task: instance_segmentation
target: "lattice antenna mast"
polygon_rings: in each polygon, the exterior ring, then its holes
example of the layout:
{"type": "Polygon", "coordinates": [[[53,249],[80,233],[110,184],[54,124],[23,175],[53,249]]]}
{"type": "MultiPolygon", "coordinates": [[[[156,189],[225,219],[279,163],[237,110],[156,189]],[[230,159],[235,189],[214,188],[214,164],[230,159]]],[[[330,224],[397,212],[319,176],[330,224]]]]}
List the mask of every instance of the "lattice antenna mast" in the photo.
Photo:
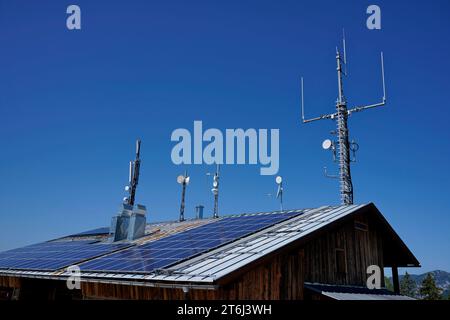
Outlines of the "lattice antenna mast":
{"type": "Polygon", "coordinates": [[[358,106],[348,109],[343,86],[343,76],[347,74],[346,68],[347,62],[346,55],[345,34],[343,40],[343,57],[337,47],[336,49],[337,75],[338,83],[338,98],[336,102],[336,112],[331,114],[322,115],[318,117],[309,119],[305,119],[304,104],[304,99],[303,78],[301,78],[301,100],[302,122],[307,123],[319,120],[326,119],[336,120],[337,130],[337,141],[325,140],[323,144],[323,148],[332,150],[334,154],[335,158],[339,165],[339,173],[338,177],[340,182],[340,194],[342,204],[347,205],[353,204],[353,188],[350,163],[355,160],[350,158],[350,152],[353,152],[353,158],[359,147],[354,141],[349,142],[348,118],[352,113],[386,105],[386,95],[384,69],[383,53],[380,54],[381,60],[381,71],[383,96],[381,102],[373,104],[358,106]]]}
{"type": "Polygon", "coordinates": [[[139,180],[140,168],[140,150],[141,140],[138,139],[136,142],[136,157],[134,161],[130,161],[129,168],[129,183],[125,188],[126,191],[129,192],[129,196],[124,198],[124,202],[129,205],[134,206],[135,200],[136,191],[139,180]]]}
{"type": "Polygon", "coordinates": [[[221,165],[217,164],[216,171],[216,172],[213,177],[213,187],[211,190],[214,196],[214,207],[213,216],[214,218],[218,218],[219,216],[218,206],[219,188],[220,167],[220,166],[221,165]]]}

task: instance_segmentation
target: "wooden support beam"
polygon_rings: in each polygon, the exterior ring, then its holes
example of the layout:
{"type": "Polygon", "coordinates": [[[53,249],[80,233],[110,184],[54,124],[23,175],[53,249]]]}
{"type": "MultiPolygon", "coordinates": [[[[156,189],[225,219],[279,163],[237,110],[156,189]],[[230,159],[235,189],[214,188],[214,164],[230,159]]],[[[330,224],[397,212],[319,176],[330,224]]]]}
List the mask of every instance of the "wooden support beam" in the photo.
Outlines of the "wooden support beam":
{"type": "Polygon", "coordinates": [[[392,275],[393,281],[394,293],[399,294],[400,294],[399,278],[398,273],[398,267],[396,266],[392,266],[392,275]]]}

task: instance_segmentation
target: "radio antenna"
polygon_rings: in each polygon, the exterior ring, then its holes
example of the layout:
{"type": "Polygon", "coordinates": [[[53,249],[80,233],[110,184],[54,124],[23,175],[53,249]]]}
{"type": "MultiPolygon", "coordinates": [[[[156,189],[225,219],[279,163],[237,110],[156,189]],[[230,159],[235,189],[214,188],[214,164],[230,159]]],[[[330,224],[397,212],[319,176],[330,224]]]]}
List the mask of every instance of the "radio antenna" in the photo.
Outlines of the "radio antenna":
{"type": "Polygon", "coordinates": [[[359,147],[357,143],[353,141],[349,143],[348,117],[353,113],[386,105],[386,94],[383,53],[381,51],[381,72],[383,96],[381,102],[367,105],[356,106],[352,108],[348,109],[343,86],[343,77],[347,72],[343,70],[343,66],[347,65],[345,32],[343,32],[343,58],[338,48],[336,48],[337,77],[338,83],[338,98],[336,102],[336,112],[309,119],[305,119],[304,105],[303,78],[301,78],[301,96],[302,122],[307,123],[319,120],[326,119],[336,120],[337,128],[335,133],[337,136],[337,141],[333,142],[328,140],[324,141],[324,149],[332,150],[335,154],[339,167],[340,194],[342,204],[347,205],[353,204],[353,187],[351,175],[350,164],[352,160],[349,153],[353,152],[353,158],[355,158],[355,154],[359,147]]]}
{"type": "Polygon", "coordinates": [[[219,182],[220,170],[220,166],[221,165],[217,164],[216,169],[216,171],[213,177],[213,187],[211,190],[214,196],[214,207],[213,216],[214,218],[218,218],[219,216],[218,206],[219,188],[219,182]]]}
{"type": "Polygon", "coordinates": [[[124,198],[124,203],[134,207],[136,191],[139,180],[140,168],[140,150],[141,140],[137,138],[136,143],[136,156],[134,161],[130,161],[129,168],[129,184],[125,187],[125,191],[129,192],[129,196],[124,198]]]}
{"type": "Polygon", "coordinates": [[[280,210],[283,211],[283,186],[282,184],[283,180],[281,176],[277,176],[275,180],[278,187],[276,197],[278,199],[280,199],[280,210]]]}
{"type": "Polygon", "coordinates": [[[177,183],[182,185],[182,196],[181,201],[180,212],[179,221],[181,222],[185,220],[184,216],[185,206],[185,196],[186,188],[190,181],[190,177],[188,175],[186,170],[184,174],[185,175],[179,175],[177,178],[177,183]]]}
{"type": "Polygon", "coordinates": [[[343,47],[343,62],[345,67],[345,71],[344,72],[345,76],[347,76],[347,62],[346,47],[345,30],[344,28],[342,33],[343,37],[342,43],[343,47]]]}

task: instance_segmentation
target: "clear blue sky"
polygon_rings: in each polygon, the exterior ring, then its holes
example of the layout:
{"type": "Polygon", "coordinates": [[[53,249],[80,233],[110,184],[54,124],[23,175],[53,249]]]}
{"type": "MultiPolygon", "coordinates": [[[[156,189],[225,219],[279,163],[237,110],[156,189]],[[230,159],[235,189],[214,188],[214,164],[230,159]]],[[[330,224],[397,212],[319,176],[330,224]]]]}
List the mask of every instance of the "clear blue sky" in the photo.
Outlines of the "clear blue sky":
{"type": "MultiPolygon", "coordinates": [[[[299,75],[305,76],[307,114],[332,113],[336,99],[335,46],[340,43],[342,26],[346,28],[349,76],[345,85],[349,105],[377,102],[381,96],[379,69],[379,51],[384,50],[388,93],[388,107],[351,116],[350,124],[351,136],[359,142],[358,162],[352,167],[356,203],[374,202],[423,264],[418,272],[439,269],[450,270],[450,171],[449,109],[450,93],[450,1],[375,1],[382,9],[382,31],[371,31],[366,28],[366,8],[372,1],[73,1],[0,1],[0,229],[0,251],[109,224],[121,201],[136,137],[142,137],[142,169],[137,201],[148,205],[150,221],[178,218],[180,190],[175,177],[185,169],[172,164],[170,133],[177,128],[192,128],[194,120],[202,120],[205,128],[280,128],[280,174],[285,178],[285,208],[313,207],[339,203],[337,181],[323,178],[323,165],[334,169],[330,154],[321,149],[321,143],[335,126],[331,120],[301,126],[299,119],[299,75]],[[74,2],[82,9],[82,31],[66,30],[66,7],[74,2]]],[[[225,166],[222,171],[220,209],[222,214],[278,209],[277,201],[265,195],[276,190],[273,176],[259,176],[259,166],[225,166]]],[[[186,216],[193,217],[195,204],[204,204],[208,215],[212,209],[211,182],[205,173],[213,168],[198,165],[189,167],[193,183],[188,187],[186,216]]]]}

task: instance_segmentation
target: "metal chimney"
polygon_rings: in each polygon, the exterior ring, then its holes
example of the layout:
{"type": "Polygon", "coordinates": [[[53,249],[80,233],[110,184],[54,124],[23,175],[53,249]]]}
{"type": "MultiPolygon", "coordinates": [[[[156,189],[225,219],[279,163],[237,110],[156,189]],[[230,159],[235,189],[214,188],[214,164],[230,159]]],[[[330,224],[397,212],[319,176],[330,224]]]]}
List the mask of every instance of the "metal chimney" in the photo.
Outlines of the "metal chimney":
{"type": "Polygon", "coordinates": [[[112,242],[120,241],[126,239],[128,236],[128,232],[130,220],[132,213],[133,207],[127,204],[123,203],[120,207],[117,215],[112,218],[109,237],[112,242]]]}
{"type": "Polygon", "coordinates": [[[128,234],[127,239],[131,241],[141,237],[145,235],[146,219],[146,207],[143,205],[137,204],[137,208],[132,212],[128,228],[128,234]]]}
{"type": "Polygon", "coordinates": [[[203,219],[203,213],[204,207],[203,205],[199,205],[195,207],[196,214],[196,218],[199,219],[203,219]]]}

